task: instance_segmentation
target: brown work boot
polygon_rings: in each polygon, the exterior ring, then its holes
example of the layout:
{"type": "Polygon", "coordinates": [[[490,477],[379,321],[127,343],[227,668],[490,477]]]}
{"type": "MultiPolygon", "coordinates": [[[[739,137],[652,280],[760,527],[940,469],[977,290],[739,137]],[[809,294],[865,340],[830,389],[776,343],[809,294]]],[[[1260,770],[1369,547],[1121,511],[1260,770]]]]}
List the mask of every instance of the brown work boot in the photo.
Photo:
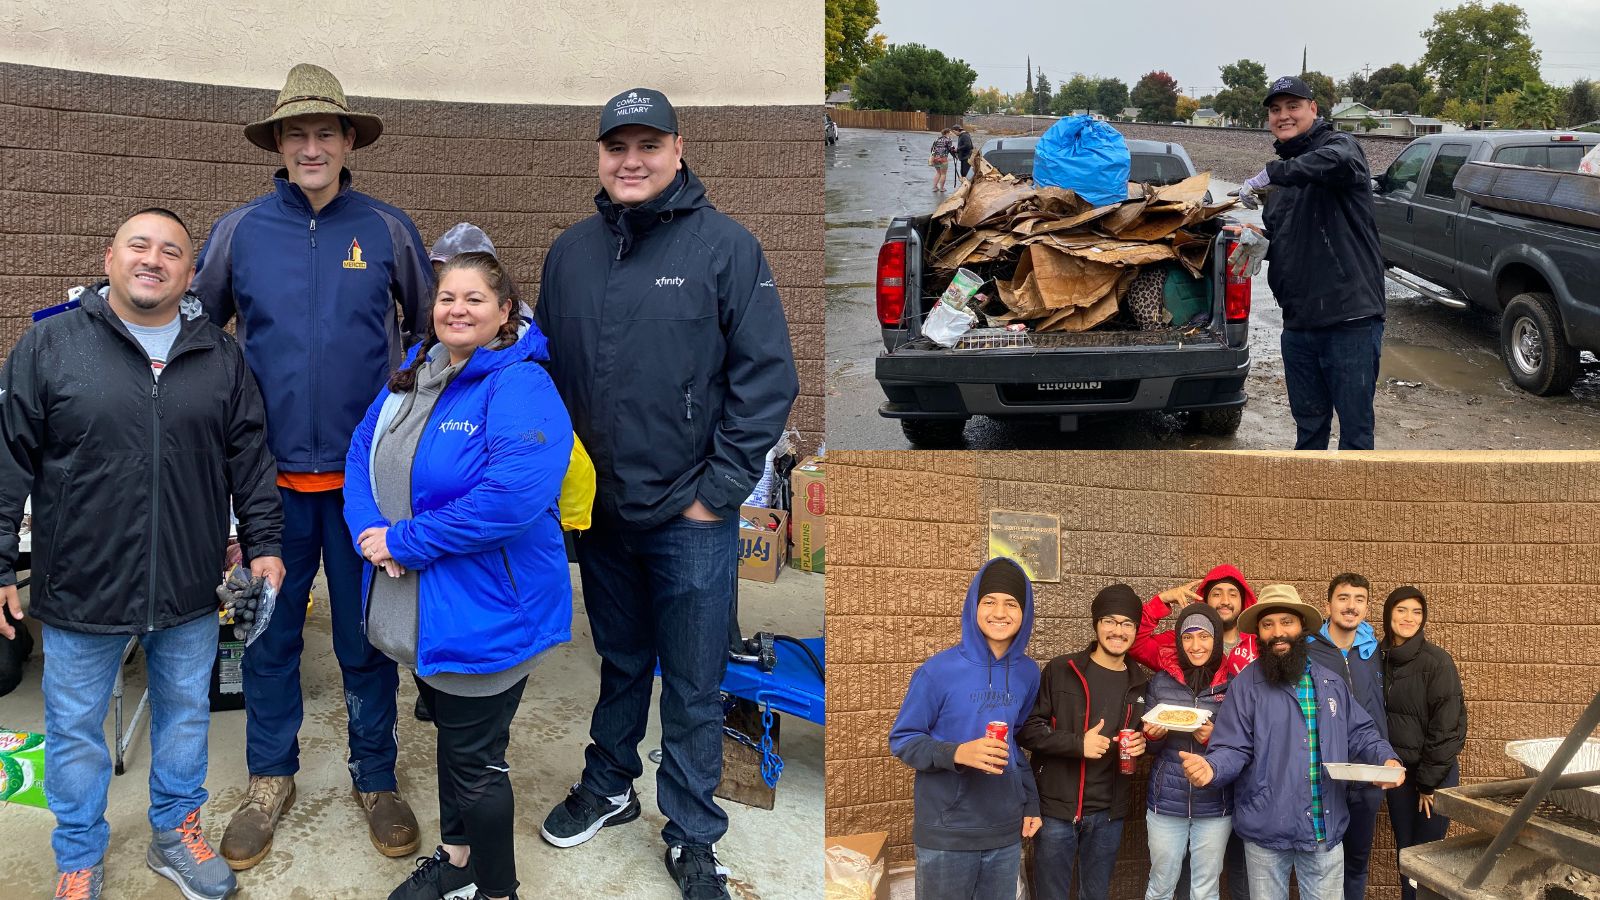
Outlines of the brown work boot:
{"type": "Polygon", "coordinates": [[[230,868],[236,871],[248,869],[260,862],[270,851],[276,824],[295,799],[295,784],[292,776],[263,776],[251,775],[246,797],[232,817],[224,833],[220,847],[222,856],[230,868]]]}
{"type": "Polygon", "coordinates": [[[369,826],[369,836],[372,843],[379,852],[388,857],[403,857],[413,854],[419,847],[419,826],[414,814],[404,799],[395,791],[364,792],[352,787],[353,796],[365,811],[369,826]]]}

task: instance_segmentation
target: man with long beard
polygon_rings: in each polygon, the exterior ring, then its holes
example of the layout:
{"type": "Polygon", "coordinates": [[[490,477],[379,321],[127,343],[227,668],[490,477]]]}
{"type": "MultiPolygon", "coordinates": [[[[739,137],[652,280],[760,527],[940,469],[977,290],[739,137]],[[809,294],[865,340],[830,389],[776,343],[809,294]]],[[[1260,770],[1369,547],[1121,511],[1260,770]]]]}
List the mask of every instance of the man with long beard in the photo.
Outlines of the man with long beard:
{"type": "Polygon", "coordinates": [[[1288,585],[1266,585],[1258,595],[1257,603],[1240,615],[1240,629],[1257,635],[1261,656],[1233,680],[1205,755],[1181,753],[1186,775],[1195,786],[1236,784],[1235,830],[1244,838],[1253,899],[1287,897],[1291,868],[1305,900],[1342,900],[1344,875],[1343,836],[1349,824],[1345,782],[1328,778],[1323,763],[1357,762],[1404,768],[1369,716],[1353,699],[1343,677],[1310,660],[1305,635],[1320,628],[1323,616],[1288,585]]]}

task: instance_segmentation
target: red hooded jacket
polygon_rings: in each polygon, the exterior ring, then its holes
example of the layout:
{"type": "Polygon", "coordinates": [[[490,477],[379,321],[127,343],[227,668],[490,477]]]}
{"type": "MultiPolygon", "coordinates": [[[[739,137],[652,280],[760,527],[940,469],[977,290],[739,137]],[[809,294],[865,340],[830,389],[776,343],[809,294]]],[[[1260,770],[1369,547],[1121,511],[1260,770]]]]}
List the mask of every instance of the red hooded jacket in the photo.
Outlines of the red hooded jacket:
{"type": "MultiPolygon", "coordinates": [[[[1171,607],[1157,595],[1145,603],[1130,655],[1135,661],[1154,670],[1168,672],[1182,684],[1184,677],[1177,657],[1176,636],[1172,629],[1156,632],[1156,627],[1171,611],[1171,607]]],[[[1230,680],[1257,658],[1257,640],[1254,634],[1241,634],[1239,643],[1226,655],[1217,676],[1218,680],[1230,680]]],[[[1255,595],[1239,570],[1230,564],[1215,566],[1205,577],[1198,592],[1203,600],[1214,583],[1226,578],[1235,578],[1241,587],[1242,601],[1241,612],[1256,602],[1255,595]]]]}

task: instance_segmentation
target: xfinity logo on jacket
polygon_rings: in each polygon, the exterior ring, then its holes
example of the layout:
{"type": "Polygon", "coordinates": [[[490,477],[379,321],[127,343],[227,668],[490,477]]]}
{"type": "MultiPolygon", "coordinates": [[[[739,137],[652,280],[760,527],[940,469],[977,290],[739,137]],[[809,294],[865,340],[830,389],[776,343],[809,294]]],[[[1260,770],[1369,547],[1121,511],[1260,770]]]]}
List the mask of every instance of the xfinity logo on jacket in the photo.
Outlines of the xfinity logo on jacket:
{"type": "Polygon", "coordinates": [[[481,426],[465,421],[448,420],[443,422],[438,426],[441,433],[457,432],[463,432],[470,436],[475,435],[481,426]]]}
{"type": "Polygon", "coordinates": [[[657,278],[654,285],[658,287],[673,286],[682,286],[686,279],[682,277],[663,276],[657,278]]]}
{"type": "Polygon", "coordinates": [[[1015,699],[1012,693],[1008,691],[988,689],[972,691],[969,699],[973,702],[980,704],[980,712],[992,709],[1007,709],[1015,704],[1015,699]]]}

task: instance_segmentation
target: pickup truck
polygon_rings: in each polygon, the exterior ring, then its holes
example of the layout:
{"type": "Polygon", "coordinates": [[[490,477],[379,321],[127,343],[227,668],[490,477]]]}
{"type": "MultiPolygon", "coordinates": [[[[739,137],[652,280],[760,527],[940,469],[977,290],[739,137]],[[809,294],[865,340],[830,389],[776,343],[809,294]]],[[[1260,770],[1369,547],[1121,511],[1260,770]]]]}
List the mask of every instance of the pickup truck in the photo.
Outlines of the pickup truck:
{"type": "MultiPolygon", "coordinates": [[[[1251,279],[1227,275],[1226,258],[1237,238],[1224,230],[1215,236],[1207,264],[1213,302],[1210,324],[1199,331],[1174,329],[1151,332],[1094,329],[1080,333],[1028,334],[1028,346],[949,350],[922,336],[920,326],[949,281],[925,272],[924,250],[937,240],[930,214],[893,217],[879,251],[876,278],[876,305],[884,348],[876,359],[875,375],[887,398],[879,414],[898,420],[908,441],[915,447],[959,446],[967,422],[972,416],[1054,418],[1064,432],[1075,430],[1084,415],[1157,410],[1186,411],[1190,430],[1225,435],[1236,431],[1241,420],[1250,361],[1248,343],[1251,279]]],[[[1179,144],[1129,139],[1132,181],[1165,186],[1196,174],[1192,163],[1179,144]]],[[[1003,138],[984,145],[983,156],[1005,174],[1031,175],[1035,138],[1003,138]]]]}
{"type": "Polygon", "coordinates": [[[1533,131],[1505,132],[1488,131],[1425,135],[1407,146],[1385,172],[1373,178],[1374,202],[1381,248],[1390,280],[1453,308],[1479,307],[1500,316],[1499,352],[1513,381],[1524,390],[1543,396],[1567,392],[1579,373],[1579,350],[1600,350],[1600,230],[1484,207],[1456,189],[1456,174],[1469,162],[1501,163],[1576,172],[1581,157],[1600,140],[1594,133],[1533,131]]]}

